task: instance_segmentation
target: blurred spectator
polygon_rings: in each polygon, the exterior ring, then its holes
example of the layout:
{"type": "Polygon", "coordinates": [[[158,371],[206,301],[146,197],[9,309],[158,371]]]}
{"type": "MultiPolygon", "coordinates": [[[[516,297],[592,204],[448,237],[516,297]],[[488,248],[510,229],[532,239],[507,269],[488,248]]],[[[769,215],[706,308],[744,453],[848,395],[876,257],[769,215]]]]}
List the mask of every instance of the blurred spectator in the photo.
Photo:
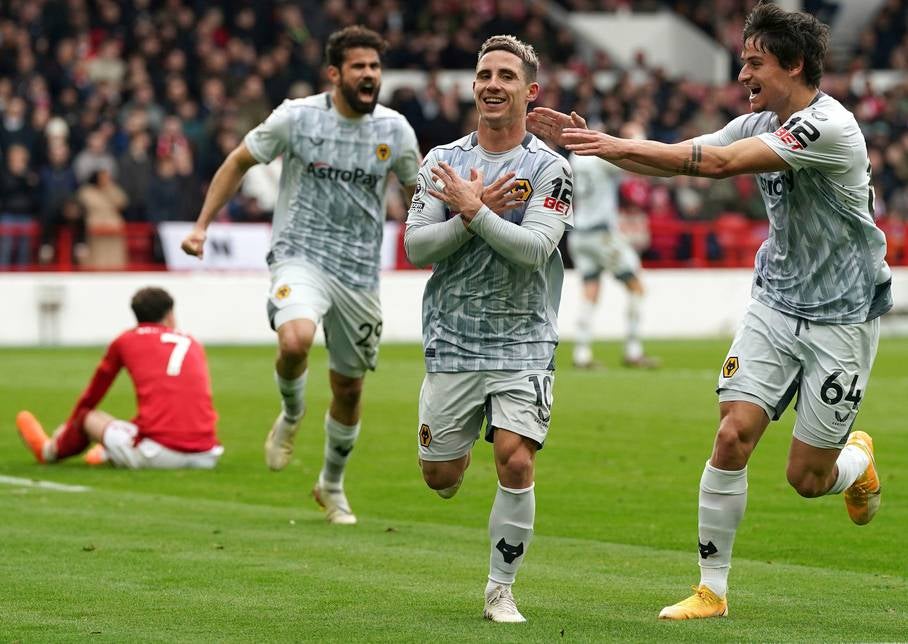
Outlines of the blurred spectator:
{"type": "Polygon", "coordinates": [[[13,145],[24,146],[30,155],[34,152],[38,135],[30,125],[27,113],[27,102],[19,96],[13,96],[7,101],[0,123],[0,150],[6,150],[13,145]]]}
{"type": "Polygon", "coordinates": [[[120,120],[121,124],[125,123],[132,113],[137,110],[144,112],[148,124],[153,132],[157,132],[160,128],[163,122],[165,115],[163,108],[155,101],[155,92],[153,84],[147,80],[139,84],[134,90],[131,99],[125,103],[120,111],[120,120]]]}
{"type": "Polygon", "coordinates": [[[56,226],[63,221],[63,205],[73,197],[77,189],[77,181],[70,162],[70,153],[67,143],[58,139],[50,141],[48,155],[48,162],[40,171],[40,194],[41,198],[40,215],[42,245],[40,255],[43,264],[48,262],[47,255],[48,251],[44,248],[51,245],[56,236],[56,226]]]}
{"type": "Polygon", "coordinates": [[[112,176],[116,173],[116,162],[113,156],[107,149],[107,135],[99,128],[88,135],[86,147],[74,158],[73,166],[77,181],[82,184],[102,169],[112,176]]]}
{"type": "Polygon", "coordinates": [[[148,212],[148,220],[154,223],[169,221],[189,221],[195,218],[201,205],[199,195],[201,190],[193,174],[192,154],[188,147],[175,147],[170,155],[158,157],[155,173],[151,180],[147,196],[148,212]]]}
{"type": "MultiPolygon", "coordinates": [[[[40,184],[38,176],[29,169],[29,152],[26,146],[15,142],[6,151],[6,166],[0,177],[0,226],[26,226],[36,222],[39,209],[39,190],[40,184]]],[[[5,230],[0,236],[0,268],[12,265],[23,266],[30,264],[32,236],[24,230],[11,231],[5,230]]]]}
{"type": "Polygon", "coordinates": [[[154,165],[150,153],[151,139],[147,131],[138,131],[130,138],[127,150],[118,160],[118,178],[121,186],[127,196],[129,204],[124,213],[125,218],[129,221],[143,221],[148,219],[148,213],[147,202],[154,173],[154,165]]]}
{"type": "Polygon", "coordinates": [[[271,112],[272,107],[266,95],[263,81],[258,75],[252,74],[245,79],[236,101],[236,108],[237,112],[235,125],[237,133],[242,136],[265,120],[271,112]]]}
{"type": "Polygon", "coordinates": [[[76,265],[84,265],[88,262],[89,254],[86,238],[85,211],[84,207],[77,197],[73,196],[62,202],[57,213],[57,218],[49,223],[42,235],[42,241],[39,251],[39,264],[46,265],[62,259],[56,253],[69,252],[70,256],[76,265]],[[61,244],[64,239],[68,239],[70,246],[66,249],[61,249],[61,244]]]}
{"type": "Polygon", "coordinates": [[[161,130],[158,137],[156,149],[156,157],[160,159],[173,156],[182,152],[189,151],[189,142],[182,129],[182,123],[179,117],[175,116],[167,116],[164,120],[161,130]]]}
{"type": "Polygon", "coordinates": [[[127,247],[125,233],[125,224],[122,214],[128,204],[127,196],[120,186],[115,182],[110,171],[106,169],[99,169],[92,173],[87,183],[80,188],[77,194],[78,199],[85,210],[86,233],[88,248],[88,265],[93,268],[106,269],[124,269],[127,261],[127,247]]]}

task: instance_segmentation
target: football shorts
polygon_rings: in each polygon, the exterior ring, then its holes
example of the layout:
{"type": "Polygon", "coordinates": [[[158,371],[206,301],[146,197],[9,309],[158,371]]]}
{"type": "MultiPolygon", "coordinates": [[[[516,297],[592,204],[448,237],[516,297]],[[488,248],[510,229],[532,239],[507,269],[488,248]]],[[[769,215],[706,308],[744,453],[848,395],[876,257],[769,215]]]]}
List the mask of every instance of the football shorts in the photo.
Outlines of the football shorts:
{"type": "Polygon", "coordinates": [[[351,288],[308,261],[299,259],[278,264],[272,267],[272,279],[267,308],[272,328],[276,330],[289,320],[306,319],[323,325],[326,343],[329,353],[329,369],[351,378],[362,378],[366,370],[375,370],[382,327],[381,305],[378,291],[351,288]]]}
{"type": "Polygon", "coordinates": [[[131,469],[211,469],[215,467],[224,450],[223,446],[218,445],[204,452],[181,452],[170,449],[148,438],[143,438],[135,443],[140,429],[134,424],[124,420],[115,419],[108,424],[104,431],[103,442],[109,461],[116,466],[131,469]]]}
{"type": "Polygon", "coordinates": [[[575,266],[584,280],[598,279],[603,271],[610,273],[617,279],[625,281],[640,272],[641,265],[639,256],[626,240],[618,233],[606,230],[574,230],[568,237],[568,248],[575,266]]]}
{"type": "Polygon", "coordinates": [[[533,440],[541,450],[549,428],[553,398],[554,373],[549,370],[526,370],[522,371],[484,371],[453,373],[427,373],[420,390],[418,440],[419,457],[426,461],[446,461],[458,459],[468,453],[479,436],[485,420],[485,438],[489,443],[494,441],[494,429],[504,429],[533,440]]]}
{"type": "Polygon", "coordinates": [[[817,448],[841,448],[845,444],[863,398],[879,342],[879,318],[859,324],[819,324],[782,313],[752,299],[728,352],[719,377],[717,390],[720,401],[748,401],[763,407],[770,419],[777,420],[795,396],[797,415],[793,435],[801,441],[817,448]]]}

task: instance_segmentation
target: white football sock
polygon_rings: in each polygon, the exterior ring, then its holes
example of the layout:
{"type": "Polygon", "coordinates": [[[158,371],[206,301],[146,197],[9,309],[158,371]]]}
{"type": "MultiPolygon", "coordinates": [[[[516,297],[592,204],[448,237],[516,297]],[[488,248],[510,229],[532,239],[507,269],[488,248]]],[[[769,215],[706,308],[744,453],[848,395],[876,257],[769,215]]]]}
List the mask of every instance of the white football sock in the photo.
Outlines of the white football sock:
{"type": "Polygon", "coordinates": [[[506,488],[499,483],[489,520],[489,532],[491,547],[489,580],[495,584],[509,585],[514,583],[517,571],[523,561],[533,533],[535,513],[535,502],[534,485],[524,489],[506,488]]]}
{"type": "Polygon", "coordinates": [[[736,471],[728,471],[715,468],[707,461],[700,483],[698,519],[698,529],[701,577],[700,583],[707,586],[719,597],[724,597],[727,592],[727,581],[736,531],[743,517],[747,499],[747,468],[736,471]]]}
{"type": "Polygon", "coordinates": [[[283,412],[288,422],[293,423],[303,416],[305,409],[304,393],[309,370],[307,370],[296,379],[284,379],[275,371],[274,377],[282,399],[282,406],[283,412]]]}
{"type": "Polygon", "coordinates": [[[576,328],[575,343],[573,354],[573,362],[579,365],[583,365],[592,362],[592,350],[591,346],[592,334],[593,318],[597,304],[588,300],[584,297],[581,297],[578,307],[578,316],[576,328]]]}
{"type": "Polygon", "coordinates": [[[627,320],[625,351],[624,357],[629,360],[637,360],[643,357],[643,348],[640,336],[642,301],[642,295],[638,293],[628,292],[627,295],[628,299],[626,312],[627,320]]]}
{"type": "Polygon", "coordinates": [[[856,445],[846,445],[841,451],[836,461],[837,471],[838,471],[836,481],[826,494],[837,494],[841,493],[851,486],[858,477],[865,471],[869,464],[869,458],[865,451],[856,445]]]}
{"type": "Polygon", "coordinates": [[[345,466],[362,427],[359,422],[351,426],[341,424],[326,413],[325,420],[325,431],[324,462],[319,477],[319,481],[325,489],[336,490],[342,489],[345,466]]]}

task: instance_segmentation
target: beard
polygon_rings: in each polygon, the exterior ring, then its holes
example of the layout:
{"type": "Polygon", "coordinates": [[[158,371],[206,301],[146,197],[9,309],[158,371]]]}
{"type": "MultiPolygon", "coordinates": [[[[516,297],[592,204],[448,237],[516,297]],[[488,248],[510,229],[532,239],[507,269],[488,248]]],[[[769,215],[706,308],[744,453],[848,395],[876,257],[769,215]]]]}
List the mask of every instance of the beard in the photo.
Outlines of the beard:
{"type": "Polygon", "coordinates": [[[378,100],[380,83],[373,83],[373,92],[371,101],[364,101],[359,97],[358,89],[364,84],[362,83],[355,86],[346,83],[342,81],[340,85],[340,91],[350,107],[357,112],[361,114],[371,114],[374,110],[378,100]]]}

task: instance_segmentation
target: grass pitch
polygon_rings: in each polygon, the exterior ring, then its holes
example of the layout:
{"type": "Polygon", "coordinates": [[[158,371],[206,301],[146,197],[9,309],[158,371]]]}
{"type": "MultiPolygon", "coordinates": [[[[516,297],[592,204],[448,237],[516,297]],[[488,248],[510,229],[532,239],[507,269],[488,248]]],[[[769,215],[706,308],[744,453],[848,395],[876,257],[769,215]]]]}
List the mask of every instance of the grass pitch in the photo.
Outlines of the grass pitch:
{"type": "MultiPolygon", "coordinates": [[[[7,641],[563,641],[908,641],[908,556],[903,545],[908,525],[908,434],[905,430],[908,340],[883,340],[857,425],[874,436],[884,490],[881,513],[869,527],[851,525],[839,496],[805,501],[788,488],[784,472],[793,414],[770,426],[749,467],[749,507],[736,541],[727,619],[668,624],[655,619],[661,606],[682,599],[697,580],[696,517],[697,486],[716,426],[715,380],[729,341],[650,343],[666,364],[660,371],[575,371],[568,368],[570,345],[561,346],[550,440],[538,457],[536,535],[514,589],[526,625],[496,625],[480,618],[488,560],[487,519],[496,485],[489,445],[478,442],[464,486],[454,499],[444,502],[423,485],[416,464],[416,402],[423,369],[417,345],[383,346],[379,370],[367,378],[363,432],[348,468],[347,493],[361,523],[353,528],[329,526],[308,495],[322,459],[322,419],[328,398],[325,350],[315,350],[308,390],[309,409],[291,466],[277,474],[265,468],[261,444],[279,406],[272,378],[273,347],[208,348],[225,457],[214,472],[136,472],[89,468],[76,459],[54,466],[35,465],[15,433],[13,418],[20,407],[33,410],[49,429],[66,417],[100,356],[101,349],[0,350],[0,475],[89,487],[80,493],[0,483],[0,639],[7,641]]],[[[123,374],[101,408],[126,418],[134,412],[131,390],[123,374]]],[[[597,354],[610,365],[618,364],[618,346],[600,344],[597,354]]]]}

